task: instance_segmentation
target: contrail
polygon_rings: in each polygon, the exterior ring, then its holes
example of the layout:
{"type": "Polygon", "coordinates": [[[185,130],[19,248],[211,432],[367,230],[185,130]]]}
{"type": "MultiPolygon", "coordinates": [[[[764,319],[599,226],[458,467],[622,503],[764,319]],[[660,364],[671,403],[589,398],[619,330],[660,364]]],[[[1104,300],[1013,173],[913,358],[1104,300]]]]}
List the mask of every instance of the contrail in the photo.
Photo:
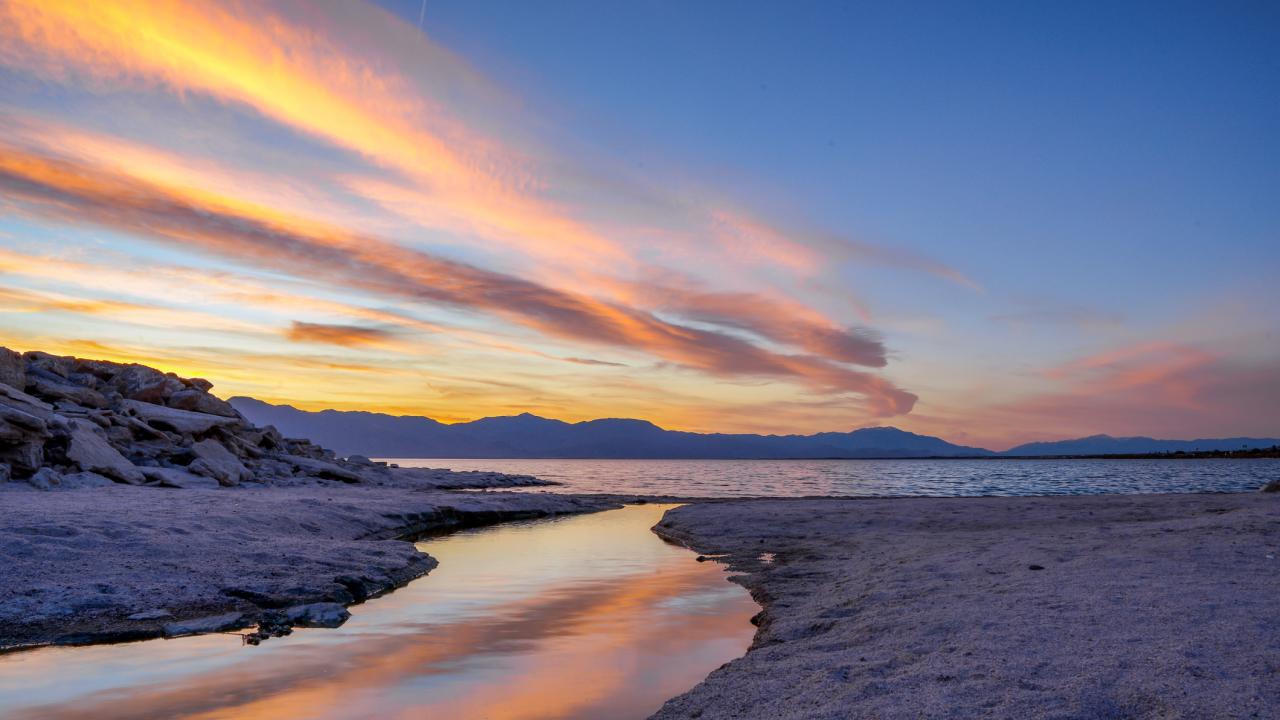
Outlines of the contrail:
{"type": "Polygon", "coordinates": [[[420,31],[422,29],[424,20],[425,18],[426,0],[423,0],[420,11],[419,24],[420,31]]]}

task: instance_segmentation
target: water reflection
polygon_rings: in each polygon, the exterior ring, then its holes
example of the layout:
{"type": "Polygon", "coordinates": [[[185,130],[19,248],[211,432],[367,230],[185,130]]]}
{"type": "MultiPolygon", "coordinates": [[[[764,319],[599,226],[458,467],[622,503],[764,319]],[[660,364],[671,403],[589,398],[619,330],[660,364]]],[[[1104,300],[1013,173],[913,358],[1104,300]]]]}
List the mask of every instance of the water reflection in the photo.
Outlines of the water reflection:
{"type": "Polygon", "coordinates": [[[302,630],[255,648],[241,648],[237,636],[228,635],[83,648],[50,648],[0,658],[0,715],[13,718],[422,718],[642,718],[657,709],[665,699],[690,688],[713,669],[744,652],[753,632],[748,619],[757,609],[742,589],[727,582],[716,564],[695,562],[692,553],[664,544],[648,531],[668,506],[640,506],[594,515],[468,532],[420,544],[442,563],[432,574],[392,594],[357,607],[351,621],[339,630],[302,630]]]}

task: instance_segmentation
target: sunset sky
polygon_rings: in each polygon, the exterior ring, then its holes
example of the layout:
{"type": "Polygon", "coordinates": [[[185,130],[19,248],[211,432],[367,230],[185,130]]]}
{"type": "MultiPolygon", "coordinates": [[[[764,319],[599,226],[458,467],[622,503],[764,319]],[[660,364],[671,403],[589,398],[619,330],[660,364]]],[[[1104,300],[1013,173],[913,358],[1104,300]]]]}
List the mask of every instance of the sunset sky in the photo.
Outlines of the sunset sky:
{"type": "Polygon", "coordinates": [[[0,345],[143,363],[212,380],[216,392],[296,405],[426,415],[448,422],[528,411],[565,420],[633,416],[685,431],[805,432],[885,424],[988,448],[1097,433],[1189,437],[1280,435],[1280,5],[1264,2],[1130,4],[526,2],[344,2],[201,3],[0,0],[0,345]]]}

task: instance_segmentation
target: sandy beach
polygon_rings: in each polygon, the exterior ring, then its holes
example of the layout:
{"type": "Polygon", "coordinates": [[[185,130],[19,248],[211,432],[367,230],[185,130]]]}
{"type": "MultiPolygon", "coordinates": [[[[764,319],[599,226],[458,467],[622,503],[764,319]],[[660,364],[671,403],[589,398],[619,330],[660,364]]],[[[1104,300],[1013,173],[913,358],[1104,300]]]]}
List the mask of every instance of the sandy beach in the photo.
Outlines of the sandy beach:
{"type": "Polygon", "coordinates": [[[654,718],[1167,718],[1266,718],[1280,715],[1280,495],[1239,494],[943,499],[769,499],[691,504],[669,512],[654,531],[729,565],[762,606],[758,634],[747,656],[721,667],[692,691],[668,702],[654,718]]]}

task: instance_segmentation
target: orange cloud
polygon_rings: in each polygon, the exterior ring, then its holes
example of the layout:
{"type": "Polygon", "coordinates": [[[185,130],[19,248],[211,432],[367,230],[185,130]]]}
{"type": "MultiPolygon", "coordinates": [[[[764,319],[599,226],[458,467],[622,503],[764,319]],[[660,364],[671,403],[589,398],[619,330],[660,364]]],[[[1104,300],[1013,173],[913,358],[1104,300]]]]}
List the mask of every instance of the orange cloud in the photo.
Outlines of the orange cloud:
{"type": "Polygon", "coordinates": [[[306,342],[330,344],[346,347],[385,346],[395,337],[395,333],[379,328],[349,325],[320,324],[294,321],[285,333],[286,338],[294,342],[306,342]]]}
{"type": "MultiPolygon", "coordinates": [[[[14,1],[0,7],[0,25],[7,41],[0,44],[0,61],[59,80],[85,78],[102,83],[138,82],[166,87],[176,92],[200,92],[227,102],[243,104],[285,125],[358,154],[413,181],[417,200],[431,202],[433,227],[553,249],[557,252],[625,260],[616,246],[529,192],[538,186],[518,152],[477,134],[439,105],[423,99],[419,86],[398,72],[393,58],[379,56],[368,46],[357,49],[341,45],[331,36],[295,22],[286,10],[305,14],[313,25],[339,24],[354,8],[280,5],[281,9],[233,2],[175,3],[158,0],[125,0],[109,3],[84,3],[73,0],[14,1]]],[[[440,71],[455,74],[458,60],[432,47],[420,34],[378,10],[358,9],[363,23],[383,46],[415,42],[440,71]]]]}
{"type": "MultiPolygon", "coordinates": [[[[316,7],[277,3],[245,9],[238,2],[177,4],[146,0],[101,4],[17,1],[0,8],[1,31],[7,35],[0,61],[52,79],[161,87],[180,93],[196,92],[250,108],[288,127],[356,153],[392,173],[380,177],[351,173],[336,179],[348,189],[424,227],[455,232],[463,243],[475,238],[549,262],[522,272],[544,283],[568,284],[627,303],[621,287],[607,278],[646,268],[619,237],[608,237],[572,218],[566,208],[546,199],[548,183],[533,172],[530,160],[509,144],[473,130],[454,95],[475,96],[490,104],[490,92],[462,61],[432,44],[417,30],[378,10],[340,4],[316,7]],[[453,91],[431,98],[427,80],[410,74],[416,65],[453,91]],[[327,32],[359,26],[360,33],[327,32]]],[[[682,209],[694,226],[693,233],[661,233],[655,242],[668,250],[787,270],[807,277],[823,270],[832,255],[913,268],[972,285],[955,270],[903,252],[824,237],[786,233],[741,212],[724,210],[707,213],[682,209]]],[[[190,167],[145,150],[59,132],[74,141],[56,146],[100,160],[113,154],[130,163],[130,175],[195,192],[190,167]]],[[[823,318],[782,340],[819,353],[854,341],[841,337],[840,323],[823,318]]],[[[786,324],[768,320],[751,331],[777,341],[786,324]]],[[[224,172],[212,176],[221,205],[233,204],[224,172]]],[[[254,198],[280,197],[280,192],[254,180],[254,198]]],[[[286,193],[284,208],[303,205],[296,196],[286,193]]],[[[791,300],[790,307],[811,316],[818,313],[791,300]]],[[[666,197],[672,211],[683,204],[666,197]]],[[[742,328],[741,316],[728,324],[742,328]]]]}
{"type": "Polygon", "coordinates": [[[627,283],[627,294],[636,301],[659,312],[669,312],[687,319],[748,332],[762,338],[785,345],[798,347],[821,357],[869,367],[884,367],[887,363],[884,345],[868,331],[855,328],[839,328],[821,314],[789,298],[770,293],[718,292],[658,280],[646,283],[627,283]]]}
{"type": "Polygon", "coordinates": [[[875,375],[850,369],[824,356],[775,353],[732,335],[671,323],[643,310],[545,286],[313,222],[298,221],[243,202],[224,204],[205,194],[191,194],[90,165],[14,148],[0,150],[0,186],[27,208],[66,221],[88,221],[315,280],[404,299],[487,313],[552,336],[642,351],[674,363],[720,376],[768,376],[789,379],[829,392],[850,392],[864,395],[877,415],[908,413],[917,398],[875,375]]]}

